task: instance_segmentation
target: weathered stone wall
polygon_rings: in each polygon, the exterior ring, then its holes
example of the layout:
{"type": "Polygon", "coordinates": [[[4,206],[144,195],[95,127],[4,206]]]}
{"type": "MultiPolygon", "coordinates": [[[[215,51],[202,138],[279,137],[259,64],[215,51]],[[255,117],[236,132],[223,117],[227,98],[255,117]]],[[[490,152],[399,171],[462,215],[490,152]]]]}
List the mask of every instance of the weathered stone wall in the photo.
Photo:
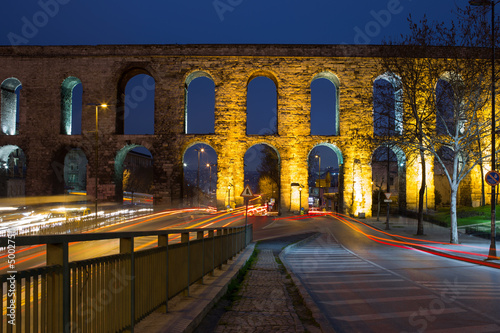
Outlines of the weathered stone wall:
{"type": "MultiPolygon", "coordinates": [[[[228,185],[233,184],[231,198],[241,203],[239,195],[243,190],[243,156],[253,144],[265,143],[275,148],[281,160],[281,210],[299,209],[299,192],[297,188],[291,189],[290,183],[300,183],[307,187],[302,196],[302,206],[307,207],[308,154],[313,147],[324,142],[337,147],[343,156],[343,206],[348,213],[371,215],[372,185],[371,157],[375,148],[369,139],[373,135],[371,107],[363,103],[360,95],[372,89],[373,79],[383,73],[377,73],[378,47],[362,46],[264,45],[151,45],[120,46],[0,47],[0,82],[13,76],[22,82],[19,134],[14,136],[0,136],[0,147],[9,144],[19,146],[26,153],[28,168],[26,187],[26,195],[44,195],[62,193],[63,184],[58,173],[68,149],[80,147],[89,159],[89,175],[94,178],[94,152],[95,108],[86,104],[105,102],[118,105],[99,112],[99,186],[108,191],[101,196],[111,197],[113,192],[120,193],[121,185],[115,176],[115,159],[117,152],[129,144],[143,145],[150,150],[154,159],[154,191],[156,203],[175,205],[181,204],[183,192],[182,156],[188,147],[196,143],[205,143],[214,148],[218,156],[217,207],[225,207],[228,203],[228,185]],[[155,80],[155,135],[123,135],[119,120],[120,94],[127,79],[136,73],[149,73],[155,80]],[[188,75],[201,70],[213,79],[215,84],[215,135],[184,135],[185,83],[188,75]],[[271,78],[276,82],[278,101],[278,134],[269,136],[246,136],[246,104],[247,84],[252,78],[262,75],[271,78]],[[333,75],[339,80],[340,129],[337,136],[310,136],[310,84],[314,77],[322,73],[333,75]],[[59,134],[61,111],[60,101],[61,83],[69,76],[80,78],[83,88],[82,135],[70,136],[59,134]]],[[[407,172],[407,202],[409,207],[416,206],[415,178],[407,172]]],[[[434,200],[432,177],[428,177],[431,196],[428,201],[434,200]]],[[[93,191],[93,179],[89,179],[89,193],[93,191]]]]}

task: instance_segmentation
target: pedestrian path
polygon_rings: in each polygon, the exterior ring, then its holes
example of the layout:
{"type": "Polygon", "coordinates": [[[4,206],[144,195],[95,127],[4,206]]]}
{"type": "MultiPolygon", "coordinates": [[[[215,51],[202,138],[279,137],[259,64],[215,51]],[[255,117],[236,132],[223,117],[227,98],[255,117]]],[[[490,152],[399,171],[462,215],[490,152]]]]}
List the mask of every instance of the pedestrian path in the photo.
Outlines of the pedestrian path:
{"type": "Polygon", "coordinates": [[[238,293],[239,299],[234,302],[230,311],[226,312],[221,318],[215,331],[219,333],[232,332],[306,332],[296,313],[285,286],[282,275],[271,249],[263,249],[259,253],[256,261],[247,274],[238,293]]]}

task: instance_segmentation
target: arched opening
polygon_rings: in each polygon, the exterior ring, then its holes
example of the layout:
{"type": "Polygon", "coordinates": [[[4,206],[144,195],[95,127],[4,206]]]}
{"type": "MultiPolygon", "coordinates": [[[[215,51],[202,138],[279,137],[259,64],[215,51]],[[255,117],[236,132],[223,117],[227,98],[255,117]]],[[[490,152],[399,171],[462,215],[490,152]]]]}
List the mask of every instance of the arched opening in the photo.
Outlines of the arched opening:
{"type": "Polygon", "coordinates": [[[254,200],[249,204],[260,204],[264,206],[268,212],[278,212],[280,207],[280,157],[278,151],[270,145],[264,143],[254,145],[247,150],[244,156],[244,186],[249,186],[253,193],[260,196],[259,200],[254,200]]]}
{"type": "Polygon", "coordinates": [[[117,154],[115,160],[115,175],[116,195],[118,199],[122,198],[124,204],[129,204],[136,205],[140,204],[149,205],[153,205],[153,157],[149,150],[143,146],[133,144],[129,144],[120,150],[117,154]]]}
{"type": "Polygon", "coordinates": [[[0,196],[5,197],[14,197],[25,196],[26,163],[26,157],[23,151],[18,146],[10,145],[0,147],[0,196]]]}
{"type": "Polygon", "coordinates": [[[65,192],[86,192],[87,178],[87,166],[88,162],[87,158],[85,154],[82,150],[78,148],[74,148],[69,151],[66,155],[64,159],[64,180],[65,192]]]}
{"type": "Polygon", "coordinates": [[[316,145],[309,153],[308,158],[308,181],[309,197],[308,201],[310,209],[334,211],[341,212],[342,208],[341,202],[343,182],[342,169],[343,159],[340,150],[334,145],[326,143],[316,145]]]}
{"type": "Polygon", "coordinates": [[[145,69],[137,68],[128,71],[122,77],[118,85],[118,95],[116,109],[116,133],[132,135],[139,134],[154,134],[155,94],[155,80],[145,69]]]}
{"type": "Polygon", "coordinates": [[[338,135],[339,131],[339,80],[334,74],[327,72],[316,75],[313,79],[311,83],[311,135],[338,135]]]}
{"type": "Polygon", "coordinates": [[[454,105],[455,99],[452,83],[448,80],[444,78],[440,78],[437,82],[435,91],[436,95],[436,133],[439,135],[447,135],[455,138],[456,132],[456,126],[454,105]]]}
{"type": "Polygon", "coordinates": [[[386,215],[388,206],[390,213],[401,214],[406,208],[406,157],[404,153],[399,147],[395,146],[391,147],[386,144],[377,148],[373,153],[371,162],[372,170],[372,209],[373,215],[386,215]],[[384,193],[391,193],[390,198],[391,202],[386,202],[387,199],[384,193]]]}
{"type": "Polygon", "coordinates": [[[21,83],[18,79],[14,78],[8,78],[2,82],[0,87],[1,91],[1,123],[2,133],[8,135],[14,135],[18,133],[19,113],[20,90],[22,89],[21,83]]]}
{"type": "Polygon", "coordinates": [[[185,201],[188,206],[216,206],[217,176],[217,154],[211,146],[203,143],[196,143],[187,148],[183,156],[184,184],[184,197],[185,201]]]}
{"type": "Polygon", "coordinates": [[[60,133],[66,135],[76,135],[81,134],[82,108],[82,96],[83,90],[81,82],[78,78],[70,76],[64,80],[61,86],[61,116],[60,133]]]}
{"type": "Polygon", "coordinates": [[[189,75],[186,80],[185,87],[185,134],[211,134],[215,133],[215,85],[213,80],[206,72],[196,72],[189,75]]]}
{"type": "Polygon", "coordinates": [[[273,80],[265,76],[257,76],[248,83],[247,90],[247,127],[246,129],[247,135],[272,135],[277,134],[277,120],[278,116],[277,109],[277,86],[273,80]]]}
{"type": "Polygon", "coordinates": [[[388,73],[380,76],[374,81],[373,88],[373,109],[374,131],[374,136],[384,136],[388,137],[402,134],[403,130],[403,118],[402,89],[399,78],[393,74],[388,73]]]}

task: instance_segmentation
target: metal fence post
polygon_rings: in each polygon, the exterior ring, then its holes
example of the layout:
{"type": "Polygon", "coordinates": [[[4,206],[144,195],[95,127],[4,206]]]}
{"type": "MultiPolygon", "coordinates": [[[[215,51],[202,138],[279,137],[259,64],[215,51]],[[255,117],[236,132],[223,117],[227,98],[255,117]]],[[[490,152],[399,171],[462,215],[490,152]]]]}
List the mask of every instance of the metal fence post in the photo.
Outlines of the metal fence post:
{"type": "Polygon", "coordinates": [[[130,328],[130,332],[133,333],[135,324],[135,269],[134,246],[134,238],[120,238],[120,254],[130,254],[130,261],[131,259],[130,268],[131,286],[130,295],[131,299],[130,314],[130,321],[131,323],[130,328]]]}
{"type": "Polygon", "coordinates": [[[46,249],[46,265],[59,265],[63,267],[62,278],[62,284],[57,285],[55,288],[60,290],[49,290],[49,293],[53,293],[50,297],[58,296],[57,299],[62,296],[62,300],[56,300],[56,310],[54,311],[55,317],[58,322],[56,327],[60,327],[56,330],[68,333],[71,331],[70,324],[70,279],[68,257],[68,242],[55,244],[47,244],[46,249]]]}
{"type": "Polygon", "coordinates": [[[168,234],[164,235],[159,235],[158,238],[158,247],[162,247],[165,246],[166,248],[166,252],[165,250],[166,256],[166,279],[165,283],[166,283],[165,305],[166,309],[165,311],[167,314],[168,310],[169,292],[169,266],[168,239],[168,234]]]}
{"type": "Polygon", "coordinates": [[[190,264],[191,266],[190,257],[190,245],[189,232],[187,233],[182,233],[181,236],[181,243],[187,243],[187,283],[186,296],[189,296],[190,290],[190,264]]]}

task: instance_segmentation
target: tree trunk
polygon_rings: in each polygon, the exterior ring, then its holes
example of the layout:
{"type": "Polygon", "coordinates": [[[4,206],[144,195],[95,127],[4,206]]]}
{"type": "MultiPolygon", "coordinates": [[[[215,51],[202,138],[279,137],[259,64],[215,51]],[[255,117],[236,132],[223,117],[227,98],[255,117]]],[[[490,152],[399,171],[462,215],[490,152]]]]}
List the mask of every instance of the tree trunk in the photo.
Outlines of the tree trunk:
{"type": "Polygon", "coordinates": [[[452,184],[451,189],[451,194],[450,221],[450,243],[454,244],[458,244],[458,237],[457,216],[456,204],[457,202],[457,186],[452,184]]]}
{"type": "Polygon", "coordinates": [[[417,235],[423,235],[424,233],[423,222],[423,217],[424,209],[423,211],[424,203],[424,199],[426,183],[426,171],[425,156],[423,151],[421,150],[420,152],[420,156],[422,168],[422,177],[421,186],[419,190],[418,208],[417,221],[417,235]]]}

